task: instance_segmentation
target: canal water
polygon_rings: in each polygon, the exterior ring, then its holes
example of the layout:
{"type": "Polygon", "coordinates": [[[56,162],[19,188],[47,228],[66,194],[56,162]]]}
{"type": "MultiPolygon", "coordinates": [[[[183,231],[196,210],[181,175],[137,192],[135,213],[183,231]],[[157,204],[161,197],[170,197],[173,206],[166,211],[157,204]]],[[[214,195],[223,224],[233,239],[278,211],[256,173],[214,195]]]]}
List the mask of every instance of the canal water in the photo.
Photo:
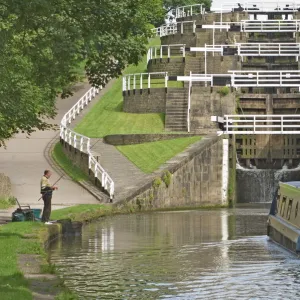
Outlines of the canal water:
{"type": "Polygon", "coordinates": [[[300,261],[293,255],[270,241],[266,235],[266,224],[268,211],[264,209],[224,209],[211,211],[203,210],[148,213],[116,216],[103,219],[84,227],[81,236],[68,237],[52,245],[50,252],[51,262],[56,264],[60,275],[65,281],[67,286],[78,294],[81,299],[300,299],[300,261]]]}

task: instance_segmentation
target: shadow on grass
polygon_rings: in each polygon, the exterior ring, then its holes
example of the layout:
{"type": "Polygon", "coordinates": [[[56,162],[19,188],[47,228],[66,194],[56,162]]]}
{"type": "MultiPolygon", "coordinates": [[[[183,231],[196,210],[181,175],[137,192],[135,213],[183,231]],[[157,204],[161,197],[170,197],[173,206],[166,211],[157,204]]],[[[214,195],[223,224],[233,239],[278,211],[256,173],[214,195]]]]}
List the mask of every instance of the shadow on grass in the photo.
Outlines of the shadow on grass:
{"type": "Polygon", "coordinates": [[[120,103],[113,107],[112,107],[111,111],[118,112],[123,112],[123,101],[120,102],[120,103]]]}
{"type": "Polygon", "coordinates": [[[27,237],[21,234],[8,232],[1,232],[0,230],[0,240],[1,238],[16,237],[21,238],[23,239],[27,237]]]}
{"type": "Polygon", "coordinates": [[[29,283],[24,277],[22,273],[17,272],[12,275],[8,276],[1,276],[0,274],[0,291],[1,299],[4,300],[22,299],[23,300],[32,299],[32,295],[30,290],[28,288],[29,283]]]}

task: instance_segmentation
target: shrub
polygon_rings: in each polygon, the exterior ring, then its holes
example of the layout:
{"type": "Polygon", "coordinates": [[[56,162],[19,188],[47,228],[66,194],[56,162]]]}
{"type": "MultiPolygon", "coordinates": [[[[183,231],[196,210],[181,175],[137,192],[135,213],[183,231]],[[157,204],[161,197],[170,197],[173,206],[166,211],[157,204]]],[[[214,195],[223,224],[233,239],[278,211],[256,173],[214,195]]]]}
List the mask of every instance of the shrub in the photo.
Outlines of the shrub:
{"type": "Polygon", "coordinates": [[[171,182],[172,175],[168,170],[163,176],[163,178],[162,178],[164,182],[166,185],[166,187],[170,187],[169,186],[171,182]]]}
{"type": "Polygon", "coordinates": [[[155,178],[152,184],[152,185],[154,188],[158,188],[162,183],[162,181],[160,177],[156,177],[158,178],[155,178]]]}
{"type": "Polygon", "coordinates": [[[225,96],[229,94],[230,90],[229,87],[225,86],[221,88],[218,92],[221,96],[225,96]]]}

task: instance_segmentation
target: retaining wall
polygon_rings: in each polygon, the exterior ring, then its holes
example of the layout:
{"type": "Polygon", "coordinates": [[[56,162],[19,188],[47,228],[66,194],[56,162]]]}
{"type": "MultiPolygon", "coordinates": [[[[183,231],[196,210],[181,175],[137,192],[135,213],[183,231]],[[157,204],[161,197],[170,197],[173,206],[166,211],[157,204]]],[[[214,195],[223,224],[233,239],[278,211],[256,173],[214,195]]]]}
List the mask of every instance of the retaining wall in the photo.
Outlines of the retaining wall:
{"type": "Polygon", "coordinates": [[[166,107],[166,88],[153,88],[149,90],[148,89],[140,90],[126,92],[123,96],[123,111],[130,113],[165,113],[166,107]]]}
{"type": "Polygon", "coordinates": [[[195,207],[209,205],[221,205],[222,204],[222,163],[223,141],[221,137],[207,137],[188,148],[185,152],[174,157],[171,162],[163,167],[153,175],[153,179],[135,192],[119,203],[118,206],[131,206],[133,210],[147,210],[165,208],[188,207],[195,207]],[[167,171],[172,174],[169,181],[166,177],[167,171]]]}
{"type": "Polygon", "coordinates": [[[188,137],[195,136],[195,134],[117,134],[113,135],[109,135],[104,137],[104,141],[109,144],[114,145],[122,145],[137,144],[149,142],[150,142],[173,139],[183,137],[188,137]]]}

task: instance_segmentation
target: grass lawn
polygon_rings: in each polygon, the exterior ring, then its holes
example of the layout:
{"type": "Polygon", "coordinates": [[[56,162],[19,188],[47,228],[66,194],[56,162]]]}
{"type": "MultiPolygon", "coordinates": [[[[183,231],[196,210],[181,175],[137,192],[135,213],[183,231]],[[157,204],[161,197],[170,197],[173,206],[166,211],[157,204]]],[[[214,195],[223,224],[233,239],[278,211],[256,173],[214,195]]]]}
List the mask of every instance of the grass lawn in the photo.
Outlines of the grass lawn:
{"type": "Polygon", "coordinates": [[[63,151],[61,143],[57,143],[54,148],[52,154],[52,156],[58,165],[62,168],[63,168],[66,173],[75,181],[77,181],[88,180],[88,176],[79,168],[75,165],[73,163],[65,154],[63,151]]]}
{"type": "Polygon", "coordinates": [[[181,152],[187,147],[192,144],[201,139],[200,135],[194,137],[180,138],[169,140],[146,143],[141,144],[131,145],[118,146],[117,149],[122,153],[138,167],[146,173],[150,173],[154,171],[162,164],[177,154],[181,152]]]}
{"type": "Polygon", "coordinates": [[[18,268],[17,259],[18,254],[45,254],[38,239],[39,234],[43,232],[44,224],[36,222],[17,222],[13,223],[10,223],[6,225],[0,226],[0,296],[1,300],[12,300],[21,299],[23,300],[32,299],[32,294],[28,286],[28,282],[18,268]],[[26,234],[30,234],[30,239],[26,238],[26,234]],[[33,239],[32,235],[36,235],[36,239],[33,239]]]}
{"type": "Polygon", "coordinates": [[[99,204],[81,204],[83,205],[79,205],[65,208],[52,211],[51,215],[51,219],[56,220],[61,219],[65,219],[67,218],[72,220],[73,221],[85,221],[98,218],[107,214],[111,213],[112,209],[112,207],[107,205],[99,204]]]}
{"type": "MultiPolygon", "coordinates": [[[[164,114],[155,113],[147,114],[141,114],[127,113],[123,112],[122,82],[122,78],[119,78],[101,99],[76,127],[74,131],[92,138],[99,138],[111,134],[126,134],[149,133],[164,133],[164,114]]],[[[200,139],[200,137],[194,137],[190,138],[182,138],[174,140],[169,140],[138,145],[129,145],[116,147],[120,151],[143,171],[149,173],[156,169],[167,160],[171,158],[178,153],[182,151],[189,145],[200,139]]],[[[136,66],[131,65],[127,67],[124,73],[127,74],[146,72],[146,55],[141,62],[136,66]]],[[[154,87],[164,87],[164,79],[153,79],[154,87]]],[[[183,82],[169,82],[172,87],[183,87],[183,82]]],[[[150,41],[149,47],[160,44],[159,39],[154,39],[150,41]]],[[[146,86],[146,82],[143,80],[144,86],[146,86]]]]}
{"type": "MultiPolygon", "coordinates": [[[[122,81],[121,76],[106,93],[102,98],[75,128],[75,131],[82,134],[93,138],[102,137],[106,135],[120,133],[118,134],[141,133],[160,133],[164,131],[164,114],[155,113],[145,114],[123,113],[122,81]]],[[[127,74],[146,72],[146,55],[137,67],[132,65],[127,67],[124,73],[127,74]]],[[[160,44],[160,39],[152,39],[149,46],[160,44]]]]}

